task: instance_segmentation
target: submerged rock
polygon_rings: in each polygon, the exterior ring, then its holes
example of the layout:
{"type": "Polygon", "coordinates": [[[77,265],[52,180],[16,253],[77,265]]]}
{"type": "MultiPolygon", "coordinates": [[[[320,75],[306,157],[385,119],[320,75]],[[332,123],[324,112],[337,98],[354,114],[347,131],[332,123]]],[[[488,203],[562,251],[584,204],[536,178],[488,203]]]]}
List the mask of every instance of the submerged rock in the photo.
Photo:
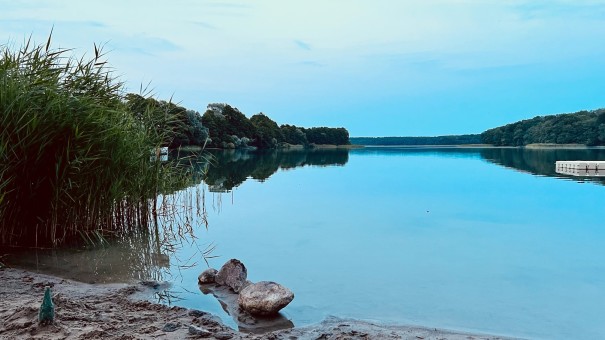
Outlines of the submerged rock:
{"type": "Polygon", "coordinates": [[[198,277],[198,282],[201,284],[214,283],[215,281],[216,276],[218,272],[217,270],[213,268],[209,268],[202,272],[198,277]]]}
{"type": "MultiPolygon", "coordinates": [[[[199,287],[203,294],[212,294],[219,302],[224,311],[231,316],[237,325],[239,331],[246,333],[264,334],[273,331],[293,328],[295,324],[280,313],[269,316],[253,316],[240,307],[238,303],[239,295],[233,291],[230,287],[213,284],[200,284],[199,287]]],[[[213,335],[214,338],[221,339],[218,333],[213,335]]]]}
{"type": "Polygon", "coordinates": [[[239,293],[238,303],[241,308],[253,315],[267,316],[276,314],[293,300],[294,294],[287,288],[277,283],[269,281],[262,281],[248,286],[239,293]]]}
{"type": "Polygon", "coordinates": [[[236,259],[231,259],[224,264],[221,268],[216,275],[215,280],[216,284],[225,285],[229,287],[238,294],[246,285],[247,280],[247,270],[243,263],[236,259]]]}

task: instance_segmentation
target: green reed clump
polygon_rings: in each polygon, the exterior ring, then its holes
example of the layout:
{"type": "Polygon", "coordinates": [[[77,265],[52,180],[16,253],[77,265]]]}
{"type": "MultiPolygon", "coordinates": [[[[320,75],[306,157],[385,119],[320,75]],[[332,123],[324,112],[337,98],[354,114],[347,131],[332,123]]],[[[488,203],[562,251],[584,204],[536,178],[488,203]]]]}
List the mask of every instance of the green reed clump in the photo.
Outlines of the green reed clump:
{"type": "Polygon", "coordinates": [[[32,45],[29,41],[16,51],[8,46],[0,46],[0,244],[27,245],[59,245],[78,238],[90,238],[91,234],[105,236],[153,225],[156,195],[184,179],[174,167],[150,156],[166,137],[157,127],[166,125],[165,116],[154,107],[133,115],[123,99],[123,84],[113,77],[103,58],[101,51],[95,46],[94,57],[76,59],[67,55],[72,51],[50,49],[50,38],[46,45],[32,45]]]}

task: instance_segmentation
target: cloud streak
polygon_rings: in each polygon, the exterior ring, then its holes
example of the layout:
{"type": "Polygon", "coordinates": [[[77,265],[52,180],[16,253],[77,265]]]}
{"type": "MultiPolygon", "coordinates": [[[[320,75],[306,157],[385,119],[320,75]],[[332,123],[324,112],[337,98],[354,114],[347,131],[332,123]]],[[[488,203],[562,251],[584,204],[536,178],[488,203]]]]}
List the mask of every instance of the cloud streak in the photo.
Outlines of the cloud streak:
{"type": "Polygon", "coordinates": [[[298,46],[301,49],[308,51],[312,50],[311,49],[311,46],[307,43],[301,40],[297,40],[299,39],[293,41],[297,47],[298,46]]]}

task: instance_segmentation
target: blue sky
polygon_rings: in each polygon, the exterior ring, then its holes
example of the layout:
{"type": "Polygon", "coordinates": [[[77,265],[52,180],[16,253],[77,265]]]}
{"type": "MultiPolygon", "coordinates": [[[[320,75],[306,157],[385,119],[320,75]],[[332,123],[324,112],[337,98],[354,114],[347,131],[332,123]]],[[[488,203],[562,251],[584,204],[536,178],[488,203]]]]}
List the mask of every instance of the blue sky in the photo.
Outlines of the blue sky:
{"type": "Polygon", "coordinates": [[[64,0],[0,0],[0,44],[20,45],[31,34],[36,41],[43,43],[54,25],[53,47],[75,48],[76,55],[92,54],[93,43],[105,44],[109,62],[132,92],[150,83],[157,98],[172,98],[186,107],[203,112],[209,102],[227,102],[248,115],[263,112],[278,122],[307,126],[345,126],[352,136],[402,136],[477,133],[491,127],[539,115],[605,107],[605,42],[605,1],[575,0],[532,1],[426,0],[277,0],[233,1],[176,0],[163,2],[107,0],[101,2],[64,0]]]}

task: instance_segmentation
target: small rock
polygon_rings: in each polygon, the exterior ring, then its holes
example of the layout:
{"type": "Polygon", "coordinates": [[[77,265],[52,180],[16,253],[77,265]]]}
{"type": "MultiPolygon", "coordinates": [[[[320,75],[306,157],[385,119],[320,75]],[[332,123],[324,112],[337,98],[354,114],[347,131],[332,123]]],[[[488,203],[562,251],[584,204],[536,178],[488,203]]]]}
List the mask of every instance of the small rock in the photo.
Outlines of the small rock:
{"type": "Polygon", "coordinates": [[[242,290],[246,283],[247,274],[247,270],[243,263],[236,259],[231,259],[224,264],[221,268],[216,275],[215,280],[216,284],[225,285],[229,287],[238,293],[242,290]]]}
{"type": "Polygon", "coordinates": [[[227,340],[233,338],[233,334],[226,332],[218,332],[213,336],[218,340],[227,340]]]}
{"type": "Polygon", "coordinates": [[[193,335],[201,337],[209,337],[213,334],[212,333],[202,328],[192,325],[190,325],[188,331],[190,335],[193,335]]]}
{"type": "Polygon", "coordinates": [[[208,313],[203,311],[197,310],[190,310],[188,313],[189,316],[197,317],[201,317],[210,314],[208,313]]]}
{"type": "Polygon", "coordinates": [[[173,332],[180,328],[181,324],[179,323],[166,323],[162,329],[165,332],[173,332]]]}
{"type": "Polygon", "coordinates": [[[218,272],[217,270],[213,268],[209,268],[202,272],[198,277],[198,282],[201,284],[215,283],[215,278],[218,272]]]}
{"type": "Polygon", "coordinates": [[[146,281],[140,281],[139,283],[144,286],[146,286],[154,289],[158,289],[160,285],[160,283],[156,281],[148,280],[144,280],[146,281]]]}
{"type": "Polygon", "coordinates": [[[250,285],[241,291],[238,300],[238,305],[251,314],[265,316],[277,314],[280,310],[291,302],[295,295],[287,288],[277,283],[269,281],[262,281],[251,285],[250,285]]]}

